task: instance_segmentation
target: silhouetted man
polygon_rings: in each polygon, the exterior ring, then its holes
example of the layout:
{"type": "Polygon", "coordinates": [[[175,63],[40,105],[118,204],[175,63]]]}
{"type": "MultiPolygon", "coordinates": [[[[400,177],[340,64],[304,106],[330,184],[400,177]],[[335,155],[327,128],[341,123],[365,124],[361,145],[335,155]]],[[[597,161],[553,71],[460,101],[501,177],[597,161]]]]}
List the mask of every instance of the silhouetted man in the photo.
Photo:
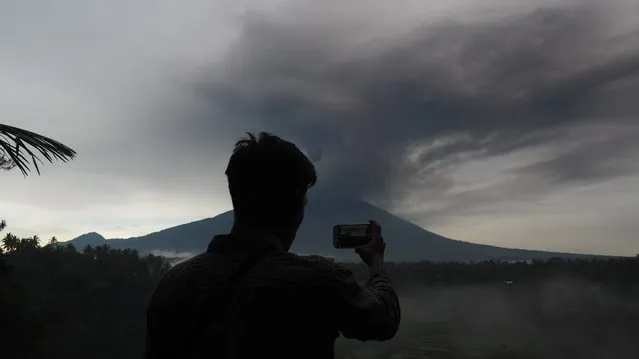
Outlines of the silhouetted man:
{"type": "Polygon", "coordinates": [[[307,190],[316,182],[315,167],[294,144],[262,132],[257,139],[253,134],[237,143],[226,170],[234,211],[234,224],[230,233],[215,236],[206,252],[174,266],[160,282],[149,305],[147,316],[146,358],[334,358],[334,341],[340,334],[361,340],[389,340],[396,334],[400,320],[400,309],[397,297],[384,267],[385,246],[380,235],[380,227],[373,220],[374,238],[370,244],[356,251],[371,270],[367,285],[361,285],[351,271],[325,258],[317,256],[299,256],[288,252],[304,217],[307,190]]]}

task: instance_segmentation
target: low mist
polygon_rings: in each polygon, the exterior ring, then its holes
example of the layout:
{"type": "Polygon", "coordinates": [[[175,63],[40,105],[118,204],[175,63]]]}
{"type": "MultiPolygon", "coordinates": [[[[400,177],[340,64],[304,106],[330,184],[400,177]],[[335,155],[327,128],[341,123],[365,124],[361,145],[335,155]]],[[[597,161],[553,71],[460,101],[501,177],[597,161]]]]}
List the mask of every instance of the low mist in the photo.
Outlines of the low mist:
{"type": "Polygon", "coordinates": [[[402,323],[397,337],[386,343],[362,343],[341,339],[338,344],[338,358],[409,358],[413,352],[415,357],[460,358],[470,357],[507,358],[542,358],[546,359],[563,358],[639,358],[639,345],[635,344],[638,332],[636,326],[639,315],[639,303],[631,297],[637,294],[637,287],[624,288],[622,292],[596,283],[582,280],[563,278],[543,281],[537,284],[522,286],[505,282],[500,285],[473,285],[454,287],[435,287],[413,286],[404,289],[400,294],[402,309],[402,323]]]}

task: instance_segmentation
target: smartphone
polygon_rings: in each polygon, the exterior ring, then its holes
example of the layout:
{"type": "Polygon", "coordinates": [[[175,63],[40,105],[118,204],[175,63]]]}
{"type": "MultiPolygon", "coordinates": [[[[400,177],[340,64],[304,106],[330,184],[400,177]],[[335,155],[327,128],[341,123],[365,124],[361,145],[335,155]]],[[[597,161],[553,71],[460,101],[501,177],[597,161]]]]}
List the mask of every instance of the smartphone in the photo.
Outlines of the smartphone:
{"type": "Polygon", "coordinates": [[[372,232],[371,225],[367,223],[368,224],[341,224],[333,226],[333,242],[334,248],[340,249],[349,248],[355,248],[369,243],[372,239],[372,232]]]}

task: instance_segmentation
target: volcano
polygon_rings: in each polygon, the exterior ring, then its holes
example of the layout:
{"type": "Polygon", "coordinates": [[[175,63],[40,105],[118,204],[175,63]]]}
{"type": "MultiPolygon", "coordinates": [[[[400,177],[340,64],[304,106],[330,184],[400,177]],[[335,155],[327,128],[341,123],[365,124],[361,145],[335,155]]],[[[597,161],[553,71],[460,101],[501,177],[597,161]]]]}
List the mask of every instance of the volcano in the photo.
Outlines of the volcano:
{"type": "MultiPolygon", "coordinates": [[[[569,258],[582,258],[590,255],[505,248],[450,239],[428,231],[408,221],[402,219],[364,201],[358,200],[311,200],[307,208],[305,218],[291,251],[302,255],[315,254],[330,257],[338,261],[350,262],[359,260],[352,250],[334,249],[332,245],[332,226],[341,223],[364,223],[373,218],[381,224],[387,248],[386,259],[393,262],[438,261],[526,260],[546,260],[554,257],[569,258]]],[[[86,234],[69,241],[80,249],[88,244],[93,245],[107,244],[113,248],[128,248],[135,249],[142,253],[152,253],[178,257],[184,257],[203,252],[215,234],[226,233],[230,230],[233,222],[233,211],[228,211],[217,216],[169,228],[142,236],[125,239],[105,239],[97,233],[86,234]]]]}

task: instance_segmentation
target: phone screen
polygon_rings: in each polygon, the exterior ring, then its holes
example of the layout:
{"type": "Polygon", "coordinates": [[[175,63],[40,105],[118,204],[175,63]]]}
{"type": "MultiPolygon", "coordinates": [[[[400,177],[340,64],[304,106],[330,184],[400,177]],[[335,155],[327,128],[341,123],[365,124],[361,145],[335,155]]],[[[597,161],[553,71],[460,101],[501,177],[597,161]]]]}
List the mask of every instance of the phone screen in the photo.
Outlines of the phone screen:
{"type": "Polygon", "coordinates": [[[350,237],[350,236],[357,237],[367,237],[368,235],[368,228],[361,225],[354,225],[350,226],[346,226],[342,227],[341,235],[343,236],[350,237]]]}
{"type": "Polygon", "coordinates": [[[366,224],[358,224],[354,225],[338,225],[334,227],[334,248],[353,248],[367,244],[371,240],[370,225],[366,224]]]}

